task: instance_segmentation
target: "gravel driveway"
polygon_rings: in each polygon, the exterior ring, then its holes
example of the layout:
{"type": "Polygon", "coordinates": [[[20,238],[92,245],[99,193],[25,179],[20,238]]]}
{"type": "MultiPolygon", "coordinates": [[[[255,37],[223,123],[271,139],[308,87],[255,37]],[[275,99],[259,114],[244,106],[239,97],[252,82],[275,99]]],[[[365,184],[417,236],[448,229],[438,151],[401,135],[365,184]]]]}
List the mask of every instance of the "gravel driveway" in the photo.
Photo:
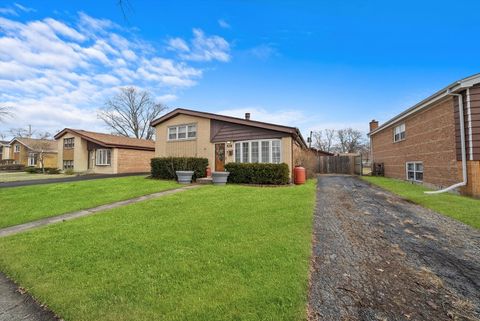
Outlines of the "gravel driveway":
{"type": "Polygon", "coordinates": [[[309,299],[309,315],[312,320],[480,320],[480,232],[463,224],[408,202],[358,179],[350,176],[319,176],[317,193],[317,204],[314,226],[314,240],[309,299]]]}

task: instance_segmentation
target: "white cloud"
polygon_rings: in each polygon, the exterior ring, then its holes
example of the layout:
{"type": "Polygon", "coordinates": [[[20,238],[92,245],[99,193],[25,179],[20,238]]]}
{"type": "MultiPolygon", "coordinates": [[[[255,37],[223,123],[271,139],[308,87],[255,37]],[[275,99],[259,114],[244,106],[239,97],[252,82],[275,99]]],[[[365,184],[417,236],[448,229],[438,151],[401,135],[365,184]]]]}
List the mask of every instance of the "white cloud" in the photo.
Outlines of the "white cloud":
{"type": "Polygon", "coordinates": [[[0,8],[0,14],[7,15],[19,16],[18,15],[18,14],[14,9],[10,8],[0,8]]]}
{"type": "Polygon", "coordinates": [[[29,13],[30,12],[35,12],[36,10],[37,9],[27,7],[22,5],[18,3],[14,3],[14,6],[21,10],[21,11],[29,13]]]}
{"type": "MultiPolygon", "coordinates": [[[[178,89],[194,86],[203,74],[202,69],[190,65],[186,60],[207,61],[216,60],[229,61],[229,44],[223,38],[216,36],[207,36],[199,29],[194,29],[194,37],[189,45],[184,41],[186,49],[181,47],[182,40],[178,38],[168,43],[175,46],[175,51],[191,55],[180,60],[158,55],[158,51],[154,46],[127,30],[106,19],[97,19],[80,12],[76,23],[71,23],[51,18],[22,22],[0,16],[0,104],[14,107],[14,117],[8,120],[4,128],[24,126],[30,124],[42,130],[53,131],[64,127],[87,128],[101,130],[102,124],[97,118],[96,111],[103,106],[105,99],[116,92],[120,86],[134,86],[150,90],[161,102],[170,102],[177,99],[175,93],[178,89]]],[[[27,12],[29,8],[16,6],[20,11],[27,12]]]]}
{"type": "Polygon", "coordinates": [[[278,51],[273,45],[269,44],[262,44],[250,49],[248,52],[255,57],[262,60],[265,60],[273,56],[277,56],[279,55],[278,51]]]}
{"type": "Polygon", "coordinates": [[[181,59],[192,61],[213,61],[215,60],[223,62],[228,62],[230,59],[230,44],[223,38],[219,36],[208,36],[200,29],[193,29],[193,38],[191,39],[189,44],[184,40],[180,38],[173,38],[168,41],[169,46],[168,49],[176,52],[181,59]]]}
{"type": "Polygon", "coordinates": [[[227,29],[231,28],[230,24],[225,20],[223,19],[219,19],[218,22],[219,26],[225,29],[227,29]]]}

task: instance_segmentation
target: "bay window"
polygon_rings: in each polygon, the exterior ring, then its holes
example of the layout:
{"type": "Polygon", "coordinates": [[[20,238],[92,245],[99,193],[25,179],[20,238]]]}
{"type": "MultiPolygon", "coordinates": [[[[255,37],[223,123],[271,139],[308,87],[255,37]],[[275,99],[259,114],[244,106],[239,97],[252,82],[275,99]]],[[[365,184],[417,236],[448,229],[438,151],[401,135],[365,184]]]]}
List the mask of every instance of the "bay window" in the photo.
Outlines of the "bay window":
{"type": "Polygon", "coordinates": [[[281,142],[278,138],[273,140],[260,140],[250,141],[236,142],[234,145],[234,156],[235,162],[242,163],[259,163],[257,162],[266,163],[281,163],[281,142]]]}
{"type": "Polygon", "coordinates": [[[96,165],[102,166],[106,166],[111,165],[111,150],[109,149],[97,149],[96,152],[96,165]]]}

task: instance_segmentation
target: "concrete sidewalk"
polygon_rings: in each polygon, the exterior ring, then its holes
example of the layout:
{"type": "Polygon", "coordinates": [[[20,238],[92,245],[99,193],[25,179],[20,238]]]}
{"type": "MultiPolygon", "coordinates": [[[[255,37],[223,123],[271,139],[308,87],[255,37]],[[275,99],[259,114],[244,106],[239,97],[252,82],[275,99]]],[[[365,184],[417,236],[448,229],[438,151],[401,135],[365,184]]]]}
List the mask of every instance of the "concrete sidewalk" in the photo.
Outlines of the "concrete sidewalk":
{"type": "Polygon", "coordinates": [[[187,186],[178,188],[146,195],[126,200],[103,205],[97,207],[59,215],[38,220],[35,221],[0,229],[0,237],[4,237],[40,227],[78,218],[98,213],[107,210],[147,200],[158,198],[164,196],[178,193],[187,190],[200,187],[202,185],[189,185],[187,186]]]}

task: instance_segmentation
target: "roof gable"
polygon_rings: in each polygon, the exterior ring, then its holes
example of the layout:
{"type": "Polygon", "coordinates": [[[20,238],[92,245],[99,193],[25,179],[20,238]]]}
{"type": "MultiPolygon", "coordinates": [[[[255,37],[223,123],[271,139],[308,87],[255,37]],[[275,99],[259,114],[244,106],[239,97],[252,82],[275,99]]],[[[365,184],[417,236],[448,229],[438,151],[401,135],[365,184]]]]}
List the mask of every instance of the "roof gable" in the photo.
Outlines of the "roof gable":
{"type": "Polygon", "coordinates": [[[66,134],[69,133],[79,136],[86,140],[94,143],[101,146],[109,148],[138,149],[136,150],[149,150],[154,151],[155,147],[154,142],[150,140],[140,139],[127,137],[108,134],[102,133],[92,132],[83,130],[66,128],[55,135],[55,139],[59,139],[66,134]]]}
{"type": "Polygon", "coordinates": [[[25,137],[16,137],[10,141],[9,145],[11,145],[17,142],[21,144],[31,151],[39,152],[42,151],[52,153],[56,153],[57,151],[57,144],[55,140],[41,139],[37,139],[25,137]]]}

